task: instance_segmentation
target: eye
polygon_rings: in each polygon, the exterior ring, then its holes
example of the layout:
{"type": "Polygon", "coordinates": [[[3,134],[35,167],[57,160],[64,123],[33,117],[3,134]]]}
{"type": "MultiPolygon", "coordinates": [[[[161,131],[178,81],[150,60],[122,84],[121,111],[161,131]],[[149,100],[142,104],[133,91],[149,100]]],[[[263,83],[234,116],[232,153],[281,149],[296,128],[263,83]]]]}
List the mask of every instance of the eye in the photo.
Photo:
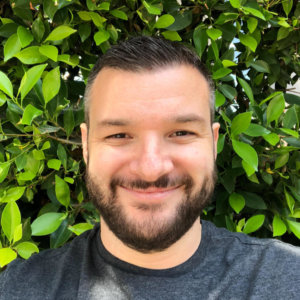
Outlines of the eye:
{"type": "Polygon", "coordinates": [[[179,130],[181,131],[177,131],[171,134],[171,137],[178,137],[187,136],[194,135],[194,133],[189,131],[183,130],[179,130]]]}
{"type": "Polygon", "coordinates": [[[107,137],[105,138],[107,139],[122,139],[129,138],[129,136],[127,134],[123,133],[119,133],[111,135],[107,137]]]}

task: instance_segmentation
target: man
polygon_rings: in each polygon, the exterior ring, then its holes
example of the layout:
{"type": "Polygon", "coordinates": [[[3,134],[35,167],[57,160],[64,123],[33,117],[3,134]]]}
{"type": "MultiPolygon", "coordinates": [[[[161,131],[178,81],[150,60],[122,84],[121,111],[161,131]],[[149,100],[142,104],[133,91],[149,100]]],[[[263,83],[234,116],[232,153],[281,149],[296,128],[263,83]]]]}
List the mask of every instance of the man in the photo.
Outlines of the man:
{"type": "Polygon", "coordinates": [[[224,229],[218,229],[209,222],[200,221],[200,213],[211,197],[215,181],[215,163],[219,124],[213,123],[214,107],[213,87],[208,74],[195,54],[184,46],[159,39],[146,37],[137,37],[112,48],[96,63],[88,81],[85,97],[86,123],[81,125],[84,160],[87,166],[86,182],[90,197],[100,211],[101,217],[100,228],[96,227],[58,250],[48,250],[33,256],[25,262],[13,262],[0,278],[0,299],[215,299],[299,299],[300,252],[298,248],[273,240],[258,240],[242,234],[231,233],[224,229]]]}

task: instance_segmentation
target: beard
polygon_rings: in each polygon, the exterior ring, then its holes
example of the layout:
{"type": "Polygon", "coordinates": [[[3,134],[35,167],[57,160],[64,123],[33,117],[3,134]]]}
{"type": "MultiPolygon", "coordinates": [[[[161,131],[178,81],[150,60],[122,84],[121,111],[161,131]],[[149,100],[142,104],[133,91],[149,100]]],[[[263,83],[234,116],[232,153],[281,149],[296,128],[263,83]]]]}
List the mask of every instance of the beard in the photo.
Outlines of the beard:
{"type": "Polygon", "coordinates": [[[209,202],[212,196],[217,176],[215,166],[212,172],[205,177],[201,186],[197,187],[191,176],[187,175],[179,176],[175,178],[171,178],[167,175],[163,175],[154,182],[149,182],[141,180],[128,180],[124,178],[116,177],[112,178],[109,185],[109,191],[105,193],[99,182],[90,174],[87,166],[86,179],[86,184],[90,200],[91,200],[99,211],[101,216],[109,228],[119,240],[129,247],[143,253],[159,252],[168,248],[177,241],[190,229],[209,202]],[[162,220],[154,217],[158,213],[163,210],[163,204],[157,205],[138,204],[136,208],[150,214],[142,221],[135,220],[134,216],[127,216],[125,210],[118,199],[117,190],[118,187],[145,189],[152,187],[162,188],[179,187],[184,187],[183,196],[176,208],[174,217],[162,220]]]}

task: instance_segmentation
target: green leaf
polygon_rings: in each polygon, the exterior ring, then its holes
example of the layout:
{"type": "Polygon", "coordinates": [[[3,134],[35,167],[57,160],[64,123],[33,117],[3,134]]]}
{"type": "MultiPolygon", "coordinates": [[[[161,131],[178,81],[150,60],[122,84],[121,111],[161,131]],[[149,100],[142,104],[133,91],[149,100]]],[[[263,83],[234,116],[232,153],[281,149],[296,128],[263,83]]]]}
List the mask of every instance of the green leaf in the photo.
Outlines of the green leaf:
{"type": "Polygon", "coordinates": [[[226,76],[232,72],[232,70],[228,68],[221,68],[219,69],[215,72],[213,73],[212,78],[215,80],[222,78],[226,76]]]}
{"type": "Polygon", "coordinates": [[[107,31],[103,29],[99,29],[99,31],[94,35],[94,39],[96,43],[97,47],[98,46],[109,39],[110,37],[109,31],[108,33],[107,31]]]}
{"type": "Polygon", "coordinates": [[[70,27],[65,25],[60,25],[62,26],[59,26],[52,31],[46,39],[45,41],[55,41],[64,39],[72,34],[74,34],[77,30],[74,29],[70,27]]]}
{"type": "Polygon", "coordinates": [[[265,218],[265,216],[263,215],[255,215],[248,219],[243,229],[243,233],[248,234],[256,231],[263,225],[265,218]]]}
{"type": "Polygon", "coordinates": [[[64,167],[65,170],[67,170],[67,155],[66,151],[62,145],[60,144],[58,145],[57,154],[59,159],[64,167]]]}
{"type": "Polygon", "coordinates": [[[294,127],[295,125],[299,123],[298,117],[297,114],[296,108],[294,105],[288,109],[285,113],[283,120],[283,126],[286,128],[290,129],[294,127]]]}
{"type": "Polygon", "coordinates": [[[295,202],[294,198],[287,192],[285,188],[284,187],[284,191],[286,202],[288,206],[291,213],[293,214],[294,210],[295,202]]]}
{"type": "Polygon", "coordinates": [[[222,13],[215,22],[215,25],[222,25],[227,22],[234,20],[236,20],[238,18],[239,14],[237,13],[222,13]]]}
{"type": "Polygon", "coordinates": [[[287,219],[286,221],[287,223],[289,228],[298,239],[300,239],[300,223],[293,221],[291,221],[287,219]]]}
{"type": "Polygon", "coordinates": [[[43,111],[40,110],[36,108],[32,105],[30,104],[28,104],[25,109],[23,115],[21,122],[21,124],[27,125],[31,125],[33,119],[43,114],[43,111]]]}
{"type": "Polygon", "coordinates": [[[61,161],[57,159],[51,159],[47,161],[47,165],[49,169],[50,168],[58,171],[59,170],[61,165],[61,161]]]}
{"type": "Polygon", "coordinates": [[[33,173],[29,171],[27,172],[20,173],[17,175],[17,179],[23,181],[30,181],[34,179],[36,175],[36,174],[33,173]]]}
{"type": "Polygon", "coordinates": [[[0,183],[3,182],[7,175],[9,171],[10,167],[10,163],[6,162],[4,163],[0,163],[0,183]]]}
{"type": "Polygon", "coordinates": [[[249,35],[239,34],[239,38],[241,43],[247,47],[249,47],[252,52],[256,52],[255,51],[257,47],[257,43],[256,39],[249,35]]]}
{"type": "Polygon", "coordinates": [[[89,12],[90,15],[92,20],[96,27],[102,27],[104,22],[107,20],[107,18],[106,20],[103,16],[102,18],[98,13],[93,12],[89,12]]]}
{"type": "Polygon", "coordinates": [[[277,41],[281,40],[287,37],[288,37],[289,34],[291,30],[288,28],[283,27],[279,28],[277,35],[277,41]]]}
{"type": "Polygon", "coordinates": [[[226,60],[222,60],[222,64],[225,68],[228,67],[236,66],[238,65],[234,62],[230,60],[224,59],[226,60]]]}
{"type": "Polygon", "coordinates": [[[13,98],[13,89],[12,84],[10,80],[5,73],[4,73],[0,71],[0,90],[4,92],[6,94],[11,98],[13,98]]]}
{"type": "Polygon", "coordinates": [[[73,130],[75,126],[74,115],[72,110],[70,109],[66,111],[65,112],[63,117],[64,123],[64,127],[66,131],[67,137],[69,137],[73,131],[73,130]]]}
{"type": "Polygon", "coordinates": [[[267,142],[273,146],[274,146],[280,141],[280,137],[275,133],[271,133],[269,134],[263,135],[263,137],[267,142]]]}
{"type": "Polygon", "coordinates": [[[288,17],[289,14],[293,6],[293,0],[283,0],[282,3],[283,8],[286,15],[288,17]]]}
{"type": "Polygon", "coordinates": [[[276,158],[275,163],[275,169],[281,168],[283,166],[288,162],[289,158],[289,153],[285,153],[281,155],[276,158]]]}
{"type": "Polygon", "coordinates": [[[254,148],[249,145],[245,143],[234,140],[232,140],[232,142],[233,148],[236,153],[256,171],[257,171],[258,163],[258,156],[254,148]]]}
{"type": "Polygon", "coordinates": [[[230,3],[233,8],[240,8],[241,6],[240,0],[230,0],[230,3]]]}
{"type": "Polygon", "coordinates": [[[42,89],[45,102],[45,104],[46,104],[58,94],[60,87],[60,82],[61,84],[60,77],[60,73],[59,66],[47,73],[43,81],[42,89]]]}
{"type": "MultiPolygon", "coordinates": [[[[243,159],[242,161],[242,166],[245,171],[247,175],[249,180],[251,180],[250,175],[251,176],[255,175],[254,172],[255,174],[255,169],[245,161],[243,159]]],[[[256,179],[255,181],[252,180],[254,182],[258,183],[256,179]]]]}
{"type": "Polygon", "coordinates": [[[15,201],[13,201],[7,203],[2,213],[1,220],[1,226],[4,233],[10,242],[12,241],[16,227],[21,223],[21,214],[18,206],[15,201]]]}
{"type": "Polygon", "coordinates": [[[231,129],[231,135],[234,136],[238,135],[241,133],[242,133],[247,130],[251,122],[251,120],[252,112],[244,112],[246,113],[241,113],[235,116],[232,122],[231,129]]]}
{"type": "Polygon", "coordinates": [[[234,210],[237,214],[244,208],[245,204],[245,200],[243,196],[237,193],[232,193],[229,198],[229,201],[230,205],[234,210]]]}
{"type": "Polygon", "coordinates": [[[42,215],[35,219],[33,223],[31,224],[32,236],[42,236],[47,235],[55,231],[60,225],[65,217],[66,216],[62,213],[49,212],[42,215]]]}
{"type": "Polygon", "coordinates": [[[49,16],[49,17],[52,21],[55,14],[58,9],[58,7],[53,0],[43,0],[43,9],[47,16],[49,16]]]}
{"type": "Polygon", "coordinates": [[[253,33],[257,27],[258,21],[256,18],[250,17],[247,21],[247,26],[249,30],[250,33],[253,33]]]}
{"type": "Polygon", "coordinates": [[[22,26],[19,26],[17,30],[18,39],[19,39],[22,48],[27,47],[33,40],[34,39],[32,35],[29,30],[28,30],[22,26]]]}
{"type": "Polygon", "coordinates": [[[4,62],[8,61],[9,59],[13,57],[18,53],[19,53],[22,47],[17,34],[13,34],[13,35],[9,37],[4,46],[4,62]]]}
{"type": "Polygon", "coordinates": [[[180,41],[182,40],[179,34],[175,31],[166,31],[162,32],[162,34],[164,37],[165,38],[171,41],[180,41]]]}
{"type": "Polygon", "coordinates": [[[250,86],[244,79],[237,77],[237,79],[239,83],[242,87],[249,99],[252,105],[255,105],[256,104],[254,99],[252,90],[250,86]]]}
{"type": "Polygon", "coordinates": [[[221,153],[223,151],[225,140],[225,134],[220,134],[218,139],[217,146],[217,154],[221,153]]]}
{"type": "Polygon", "coordinates": [[[43,22],[39,16],[33,23],[32,26],[32,30],[34,38],[40,43],[44,35],[45,31],[45,27],[43,22]]]}
{"type": "Polygon", "coordinates": [[[47,57],[56,62],[58,57],[58,50],[55,46],[51,45],[43,45],[39,47],[39,52],[43,55],[47,57]]]}
{"type": "Polygon", "coordinates": [[[273,237],[277,236],[281,236],[285,233],[287,229],[285,224],[281,219],[279,216],[275,215],[273,219],[272,225],[273,229],[273,237]]]}
{"type": "Polygon", "coordinates": [[[283,94],[280,94],[276,96],[269,102],[267,109],[267,123],[269,124],[273,121],[275,121],[277,125],[278,119],[283,112],[285,108],[285,100],[283,94]]]}
{"type": "Polygon", "coordinates": [[[26,187],[12,187],[11,189],[10,187],[2,197],[0,197],[0,203],[3,202],[12,202],[16,201],[21,198],[24,193],[26,187]]]}
{"type": "Polygon", "coordinates": [[[217,108],[221,106],[225,103],[226,100],[224,96],[217,90],[215,92],[215,107],[217,108]]]}
{"type": "Polygon", "coordinates": [[[94,226],[92,224],[86,223],[79,223],[72,226],[69,226],[68,229],[77,235],[77,236],[83,233],[88,230],[91,230],[94,226]]]}
{"type": "Polygon", "coordinates": [[[2,92],[0,90],[0,107],[4,105],[7,101],[7,99],[6,95],[2,92]]]}
{"type": "Polygon", "coordinates": [[[85,21],[91,21],[92,19],[90,13],[87,11],[81,11],[77,12],[77,13],[82,20],[85,21]]]}
{"type": "Polygon", "coordinates": [[[291,129],[285,128],[280,128],[280,131],[288,135],[292,136],[296,138],[299,138],[299,134],[298,132],[291,129]]]}
{"type": "Polygon", "coordinates": [[[59,202],[66,207],[68,207],[70,203],[70,192],[69,185],[62,179],[59,176],[55,175],[55,191],[56,197],[59,202]]]}
{"type": "Polygon", "coordinates": [[[20,223],[15,229],[13,237],[13,243],[15,243],[20,240],[21,240],[22,236],[22,224],[20,223]]]}
{"type": "Polygon", "coordinates": [[[204,51],[207,46],[208,42],[208,37],[206,33],[206,30],[201,28],[199,25],[194,31],[193,34],[193,39],[194,43],[198,56],[199,54],[200,59],[204,51]]]}
{"type": "Polygon", "coordinates": [[[246,6],[242,7],[243,10],[265,21],[266,20],[263,14],[258,10],[254,8],[250,7],[244,7],[246,6]]]}
{"type": "Polygon", "coordinates": [[[15,248],[19,255],[20,256],[25,259],[27,259],[34,253],[39,253],[39,249],[38,248],[34,243],[30,242],[23,242],[15,246],[15,248]]]}
{"type": "Polygon", "coordinates": [[[118,10],[116,9],[109,12],[115,17],[119,19],[121,19],[127,21],[128,19],[128,17],[126,13],[120,10],[118,10]]]}
{"type": "Polygon", "coordinates": [[[155,15],[159,15],[161,14],[161,10],[157,7],[150,4],[145,1],[142,1],[143,4],[146,9],[147,9],[148,13],[155,15]]]}
{"type": "Polygon", "coordinates": [[[22,101],[25,97],[30,91],[34,86],[40,78],[45,68],[46,68],[47,64],[42,64],[44,65],[38,65],[33,67],[26,72],[23,77],[21,81],[20,87],[18,93],[21,93],[21,99],[22,101]]]}
{"type": "Polygon", "coordinates": [[[10,248],[1,248],[0,251],[0,267],[3,267],[9,264],[9,263],[17,258],[17,255],[15,251],[14,251],[10,248]]]}
{"type": "Polygon", "coordinates": [[[50,248],[57,248],[65,244],[69,239],[72,235],[72,234],[68,229],[69,224],[67,219],[65,219],[61,224],[57,230],[50,235],[50,248]]]}
{"type": "Polygon", "coordinates": [[[210,28],[206,30],[207,35],[212,39],[215,41],[216,40],[220,37],[222,36],[222,31],[218,29],[212,28],[210,28]]]}
{"type": "Polygon", "coordinates": [[[257,60],[254,62],[250,63],[250,67],[251,65],[256,71],[266,73],[270,73],[269,65],[264,61],[262,60],[257,60]]]}
{"type": "Polygon", "coordinates": [[[41,150],[34,149],[32,152],[33,153],[33,157],[37,160],[44,160],[45,158],[44,152],[41,150]]]}
{"type": "Polygon", "coordinates": [[[226,84],[223,84],[218,87],[219,89],[225,97],[231,100],[235,99],[237,97],[237,93],[236,89],[231,86],[230,86],[226,84]]]}
{"type": "Polygon", "coordinates": [[[174,23],[175,19],[172,15],[168,14],[166,14],[159,17],[159,18],[155,24],[155,27],[158,28],[165,28],[169,26],[174,23]]]}
{"type": "Polygon", "coordinates": [[[36,64],[40,63],[45,62],[48,58],[40,53],[39,51],[39,47],[37,46],[34,46],[26,48],[25,49],[15,55],[22,63],[27,64],[36,64]]]}
{"type": "Polygon", "coordinates": [[[248,128],[244,131],[244,133],[252,137],[258,137],[260,136],[267,135],[271,132],[269,130],[262,126],[257,124],[253,124],[251,123],[248,128]]]}
{"type": "Polygon", "coordinates": [[[83,23],[85,24],[80,24],[79,27],[78,32],[80,36],[81,40],[81,42],[83,42],[90,36],[91,32],[91,25],[88,23],[83,23]]]}

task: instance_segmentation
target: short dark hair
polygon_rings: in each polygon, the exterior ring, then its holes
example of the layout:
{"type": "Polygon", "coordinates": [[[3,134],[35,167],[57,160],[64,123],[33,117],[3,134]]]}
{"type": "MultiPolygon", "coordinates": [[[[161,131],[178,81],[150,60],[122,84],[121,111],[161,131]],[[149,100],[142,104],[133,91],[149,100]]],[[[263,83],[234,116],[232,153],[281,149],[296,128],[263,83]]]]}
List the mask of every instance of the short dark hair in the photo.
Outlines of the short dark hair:
{"type": "Polygon", "coordinates": [[[97,60],[89,76],[87,83],[84,97],[85,105],[85,120],[88,125],[89,123],[89,112],[90,92],[95,79],[100,71],[104,68],[110,68],[136,72],[159,69],[165,67],[175,65],[190,65],[198,69],[208,82],[210,95],[210,101],[211,123],[214,119],[215,104],[214,89],[214,85],[209,73],[197,54],[192,50],[180,43],[176,42],[172,42],[158,37],[138,36],[122,42],[112,47],[97,60]]]}

